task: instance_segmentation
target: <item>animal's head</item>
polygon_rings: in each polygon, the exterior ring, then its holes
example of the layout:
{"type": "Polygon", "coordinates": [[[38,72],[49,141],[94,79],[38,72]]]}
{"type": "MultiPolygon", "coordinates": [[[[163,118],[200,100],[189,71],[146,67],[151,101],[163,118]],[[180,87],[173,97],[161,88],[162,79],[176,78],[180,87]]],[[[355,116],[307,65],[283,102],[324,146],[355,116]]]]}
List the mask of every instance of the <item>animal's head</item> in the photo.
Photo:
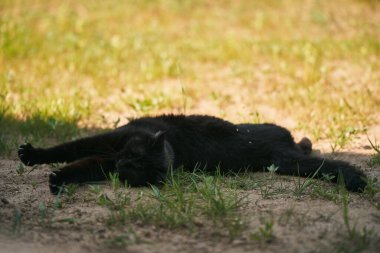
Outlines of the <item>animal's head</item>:
{"type": "Polygon", "coordinates": [[[135,186],[145,185],[148,183],[155,183],[159,180],[160,174],[165,172],[168,166],[168,161],[165,151],[165,132],[159,131],[154,134],[146,132],[138,131],[132,135],[130,139],[126,143],[122,150],[118,153],[116,161],[116,169],[119,174],[120,179],[124,181],[126,180],[130,185],[135,186]]]}

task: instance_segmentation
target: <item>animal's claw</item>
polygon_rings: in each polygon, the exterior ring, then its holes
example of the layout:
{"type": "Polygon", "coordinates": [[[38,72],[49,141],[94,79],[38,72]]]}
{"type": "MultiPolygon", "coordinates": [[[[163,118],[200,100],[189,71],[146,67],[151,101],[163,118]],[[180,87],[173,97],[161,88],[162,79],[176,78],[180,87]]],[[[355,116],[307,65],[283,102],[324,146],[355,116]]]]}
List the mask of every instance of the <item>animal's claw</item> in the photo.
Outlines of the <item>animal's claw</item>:
{"type": "Polygon", "coordinates": [[[60,171],[58,171],[50,173],[49,178],[49,187],[52,194],[56,195],[60,192],[61,188],[64,183],[59,175],[60,171]]]}

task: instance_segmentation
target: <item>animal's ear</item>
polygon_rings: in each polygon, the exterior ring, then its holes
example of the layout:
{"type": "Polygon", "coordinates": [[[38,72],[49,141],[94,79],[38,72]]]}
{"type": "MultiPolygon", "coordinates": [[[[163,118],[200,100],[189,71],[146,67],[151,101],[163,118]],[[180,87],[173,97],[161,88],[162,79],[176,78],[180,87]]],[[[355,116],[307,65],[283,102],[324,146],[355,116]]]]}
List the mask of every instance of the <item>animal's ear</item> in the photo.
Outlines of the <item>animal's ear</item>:
{"type": "Polygon", "coordinates": [[[155,133],[153,137],[153,142],[152,146],[155,147],[163,147],[164,142],[165,138],[166,131],[159,131],[155,133]]]}

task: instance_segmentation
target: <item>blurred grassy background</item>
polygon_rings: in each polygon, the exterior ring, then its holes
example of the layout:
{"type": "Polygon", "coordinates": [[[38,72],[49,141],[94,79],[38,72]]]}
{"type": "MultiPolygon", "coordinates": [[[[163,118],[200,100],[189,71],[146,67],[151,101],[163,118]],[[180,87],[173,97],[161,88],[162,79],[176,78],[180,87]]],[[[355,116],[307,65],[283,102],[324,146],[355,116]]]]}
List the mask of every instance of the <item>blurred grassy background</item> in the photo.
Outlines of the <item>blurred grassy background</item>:
{"type": "Polygon", "coordinates": [[[271,121],[308,134],[315,140],[327,138],[340,147],[344,146],[354,134],[364,132],[366,128],[379,122],[380,100],[380,2],[367,0],[307,0],[303,1],[289,0],[236,1],[218,0],[129,0],[88,1],[28,0],[0,0],[0,153],[9,154],[21,141],[26,140],[42,143],[49,139],[57,141],[71,140],[91,128],[107,128],[127,122],[126,118],[158,113],[199,113],[220,116],[236,122],[243,121],[256,122],[271,121]]]}

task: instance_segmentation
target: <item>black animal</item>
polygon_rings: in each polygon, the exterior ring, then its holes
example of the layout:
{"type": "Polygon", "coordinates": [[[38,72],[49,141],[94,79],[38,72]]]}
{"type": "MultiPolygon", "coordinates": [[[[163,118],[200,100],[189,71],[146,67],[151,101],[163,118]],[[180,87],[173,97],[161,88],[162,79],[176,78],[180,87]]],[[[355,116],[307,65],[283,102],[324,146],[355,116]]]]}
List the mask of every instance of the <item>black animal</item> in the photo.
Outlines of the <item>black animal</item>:
{"type": "Polygon", "coordinates": [[[252,171],[259,171],[273,164],[278,167],[277,173],[285,175],[294,175],[304,177],[312,176],[316,173],[315,177],[320,178],[325,174],[333,175],[336,182],[340,172],[343,176],[347,189],[353,191],[362,191],[366,185],[365,174],[348,163],[343,161],[328,160],[310,155],[312,146],[311,142],[306,137],[296,144],[288,130],[273,124],[234,124],[215,117],[195,115],[188,116],[180,115],[163,115],[155,117],[145,117],[133,120],[128,124],[109,132],[81,139],[45,149],[35,148],[30,144],[21,145],[18,152],[20,160],[26,165],[63,162],[68,163],[59,170],[51,174],[49,180],[51,192],[55,194],[63,184],[102,180],[106,179],[110,172],[117,172],[121,180],[125,181],[132,186],[142,186],[150,184],[158,184],[165,180],[169,168],[175,169],[182,166],[186,169],[193,170],[196,166],[210,172],[215,171],[217,167],[223,172],[232,171],[237,172],[243,168],[247,168],[252,171]]]}

